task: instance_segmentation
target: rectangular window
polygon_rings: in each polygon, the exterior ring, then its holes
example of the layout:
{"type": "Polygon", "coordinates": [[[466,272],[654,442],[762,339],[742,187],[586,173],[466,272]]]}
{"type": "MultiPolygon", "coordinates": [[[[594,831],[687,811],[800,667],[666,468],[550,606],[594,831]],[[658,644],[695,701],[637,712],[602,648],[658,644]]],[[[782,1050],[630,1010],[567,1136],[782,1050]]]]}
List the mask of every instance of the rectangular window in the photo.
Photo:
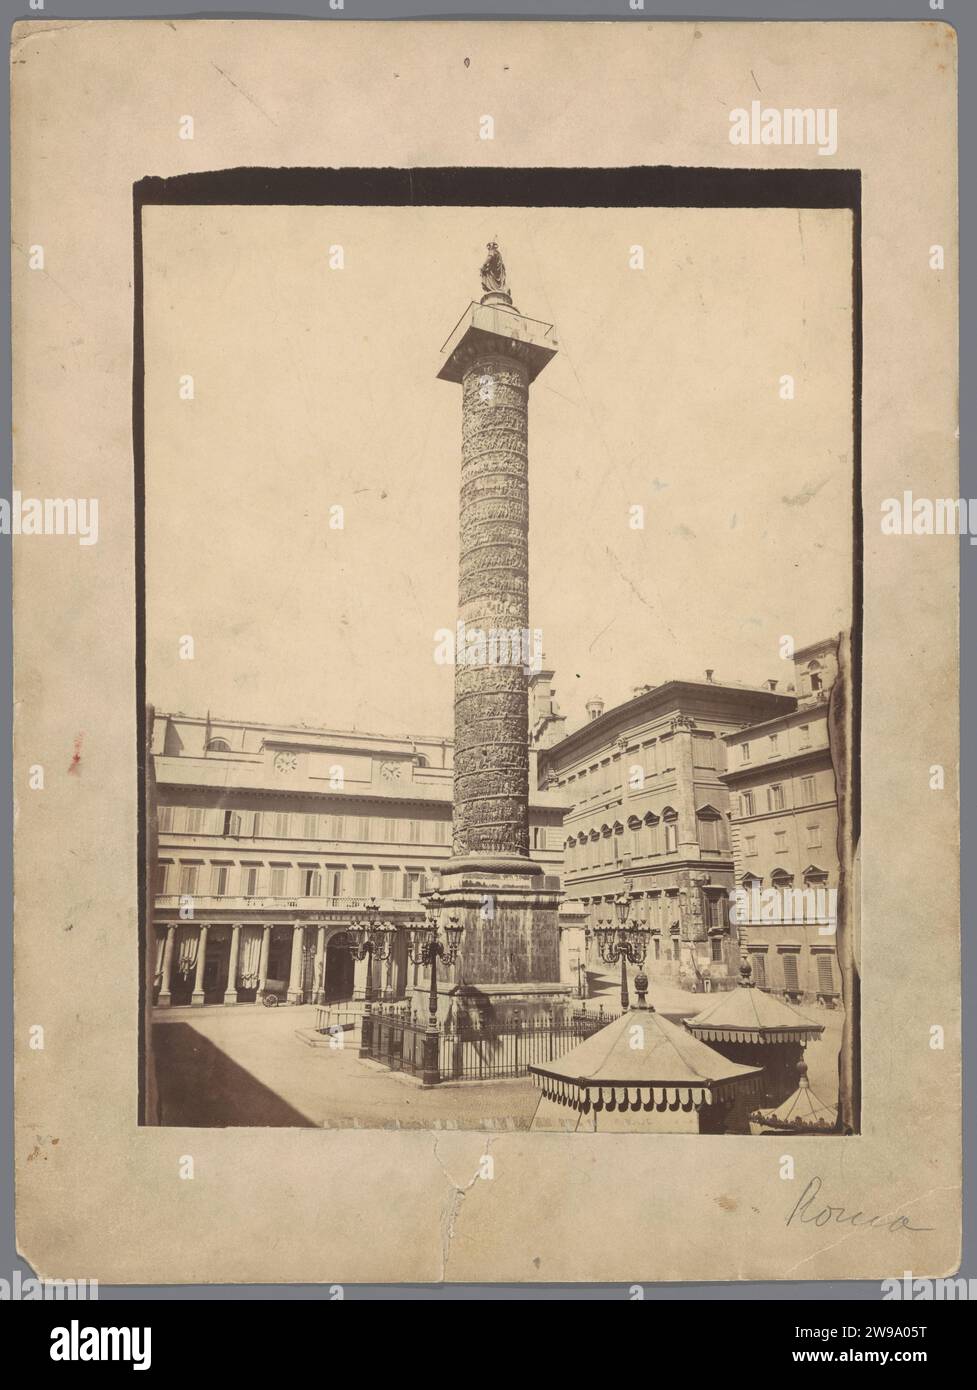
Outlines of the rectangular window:
{"type": "Polygon", "coordinates": [[[422,837],[423,823],[415,819],[408,820],[408,835],[409,843],[417,844],[422,842],[422,837]]]}
{"type": "Polygon", "coordinates": [[[275,813],[274,830],[274,834],[276,838],[285,838],[289,837],[290,816],[287,811],[280,811],[275,813]]]}
{"type": "Polygon", "coordinates": [[[388,817],[383,820],[383,838],[385,843],[396,843],[398,839],[398,822],[397,818],[388,817]]]}
{"type": "Polygon", "coordinates": [[[304,816],[304,837],[313,840],[318,838],[318,816],[313,813],[309,813],[304,816]]]}
{"type": "Polygon", "coordinates": [[[393,899],[396,895],[396,889],[397,869],[385,868],[381,870],[381,883],[380,896],[384,899],[393,899]]]}
{"type": "Polygon", "coordinates": [[[305,896],[317,897],[321,895],[321,874],[318,868],[310,867],[303,868],[303,891],[305,896]]]}
{"type": "Polygon", "coordinates": [[[329,874],[329,878],[330,896],[334,898],[342,898],[344,895],[344,869],[332,869],[329,874]]]}
{"type": "Polygon", "coordinates": [[[677,852],[677,824],[673,822],[669,822],[665,824],[665,853],[677,852]]]}
{"type": "Polygon", "coordinates": [[[367,816],[361,817],[361,836],[364,841],[371,841],[375,838],[374,831],[373,818],[367,816]]]}
{"type": "Polygon", "coordinates": [[[262,813],[255,810],[252,833],[255,838],[259,837],[262,833],[262,813]]]}
{"type": "Polygon", "coordinates": [[[780,811],[784,809],[785,805],[783,785],[779,784],[771,784],[768,790],[768,809],[771,811],[780,811]]]}
{"type": "Polygon", "coordinates": [[[805,776],[801,778],[801,803],[804,805],[812,805],[816,799],[816,785],[814,776],[805,776]]]}
{"type": "Polygon", "coordinates": [[[710,895],[704,898],[704,916],[706,928],[717,928],[723,926],[722,913],[722,901],[718,897],[710,895]]]}
{"type": "Polygon", "coordinates": [[[766,960],[764,954],[757,952],[752,952],[749,957],[752,968],[753,979],[757,987],[765,988],[767,983],[766,970],[766,960]]]}
{"type": "Polygon", "coordinates": [[[181,895],[192,895],[197,892],[198,872],[199,866],[195,864],[181,864],[179,884],[179,891],[181,895]]]}
{"type": "Polygon", "coordinates": [[[344,816],[333,814],[330,818],[330,838],[336,841],[342,841],[345,837],[345,829],[344,816]]]}
{"type": "Polygon", "coordinates": [[[408,899],[418,899],[420,895],[422,875],[420,871],[412,871],[407,872],[404,876],[404,885],[403,896],[408,899]]]}
{"type": "Polygon", "coordinates": [[[800,748],[807,747],[810,743],[810,727],[807,723],[798,727],[799,743],[800,748]]]}
{"type": "Polygon", "coordinates": [[[217,864],[213,866],[212,881],[212,892],[214,896],[225,896],[227,891],[229,872],[229,866],[225,864],[217,864]]]}
{"type": "Polygon", "coordinates": [[[354,872],[354,886],[353,895],[358,898],[364,898],[370,896],[371,888],[371,871],[367,868],[356,868],[354,872]]]}
{"type": "Polygon", "coordinates": [[[786,853],[788,848],[787,839],[787,834],[784,830],[774,833],[775,849],[776,853],[786,853]]]}
{"type": "Polygon", "coordinates": [[[757,852],[757,843],[756,836],[749,835],[744,837],[744,852],[745,856],[756,856],[757,852]]]}
{"type": "Polygon", "coordinates": [[[750,761],[750,742],[745,742],[740,745],[740,752],[741,762],[746,762],[750,761]]]}
{"type": "Polygon", "coordinates": [[[270,896],[275,897],[284,897],[286,894],[287,880],[287,868],[283,866],[273,866],[271,870],[271,889],[270,896]]]}
{"type": "Polygon", "coordinates": [[[164,806],[160,806],[158,810],[158,828],[159,832],[164,833],[171,832],[173,828],[173,812],[174,808],[169,805],[164,806]]]}
{"type": "Polygon", "coordinates": [[[699,822],[699,843],[702,850],[716,852],[719,848],[719,820],[708,818],[701,818],[699,822]]]}
{"type": "Polygon", "coordinates": [[[773,734],[769,736],[769,750],[771,755],[777,754],[778,749],[778,734],[773,734]]]}
{"type": "Polygon", "coordinates": [[[716,769],[716,742],[714,738],[701,735],[694,735],[693,742],[694,765],[705,769],[716,769]]]}
{"type": "Polygon", "coordinates": [[[807,826],[807,847],[812,849],[821,848],[822,843],[820,826],[816,824],[807,826]]]}
{"type": "Polygon", "coordinates": [[[741,793],[741,814],[746,817],[750,817],[755,815],[755,797],[753,791],[748,790],[741,793]]]}
{"type": "Polygon", "coordinates": [[[785,990],[789,993],[797,993],[799,989],[798,967],[796,954],[792,952],[785,952],[782,956],[785,990]]]}
{"type": "Polygon", "coordinates": [[[722,937],[718,935],[714,935],[711,939],[711,958],[712,962],[721,963],[723,960],[723,941],[722,937]]]}
{"type": "Polygon", "coordinates": [[[158,895],[165,895],[168,891],[167,885],[170,867],[169,863],[160,862],[156,865],[155,878],[155,893],[158,895]]]}
{"type": "Polygon", "coordinates": [[[185,829],[187,833],[200,833],[203,828],[203,821],[204,813],[202,808],[186,808],[186,818],[185,829]]]}
{"type": "Polygon", "coordinates": [[[450,822],[446,820],[442,820],[434,823],[434,844],[447,845],[449,842],[450,822]]]}
{"type": "Polygon", "coordinates": [[[253,897],[257,895],[259,869],[257,865],[248,865],[243,867],[244,895],[248,897],[253,897]]]}
{"type": "Polygon", "coordinates": [[[831,954],[822,952],[817,955],[818,988],[821,993],[834,993],[834,984],[831,954]]]}

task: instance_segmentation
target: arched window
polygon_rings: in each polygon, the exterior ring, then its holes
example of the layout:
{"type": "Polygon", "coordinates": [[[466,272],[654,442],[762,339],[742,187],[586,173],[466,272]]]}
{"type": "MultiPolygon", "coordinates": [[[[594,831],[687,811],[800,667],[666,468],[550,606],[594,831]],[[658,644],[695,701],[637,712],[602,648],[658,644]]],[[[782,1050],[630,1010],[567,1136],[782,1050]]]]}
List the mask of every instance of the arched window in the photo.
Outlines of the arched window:
{"type": "Polygon", "coordinates": [[[678,848],[677,831],[677,812],[672,807],[665,807],[661,817],[664,827],[664,850],[665,854],[676,852],[678,848]]]}
{"type": "Polygon", "coordinates": [[[215,737],[208,740],[206,744],[206,752],[216,752],[229,753],[231,750],[229,742],[225,739],[220,737],[215,737]]]}

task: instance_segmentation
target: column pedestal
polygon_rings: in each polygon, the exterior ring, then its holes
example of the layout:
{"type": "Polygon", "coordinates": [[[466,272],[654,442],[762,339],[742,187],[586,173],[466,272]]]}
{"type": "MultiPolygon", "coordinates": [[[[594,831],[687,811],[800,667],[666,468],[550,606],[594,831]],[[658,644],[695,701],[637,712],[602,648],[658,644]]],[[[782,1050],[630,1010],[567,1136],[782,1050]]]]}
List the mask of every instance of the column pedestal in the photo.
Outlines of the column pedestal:
{"type": "MultiPolygon", "coordinates": [[[[514,1015],[523,1023],[531,1023],[569,1005],[575,991],[572,983],[560,978],[560,931],[559,908],[563,895],[560,889],[544,888],[541,866],[531,865],[532,873],[502,875],[456,870],[451,863],[442,874],[441,891],[445,899],[441,921],[457,916],[465,928],[454,967],[438,966],[438,1018],[442,1023],[450,1012],[453,1020],[485,1024],[502,1023],[514,1015]]],[[[420,1019],[428,1017],[429,986],[420,983],[414,986],[412,1003],[420,1019]]]]}

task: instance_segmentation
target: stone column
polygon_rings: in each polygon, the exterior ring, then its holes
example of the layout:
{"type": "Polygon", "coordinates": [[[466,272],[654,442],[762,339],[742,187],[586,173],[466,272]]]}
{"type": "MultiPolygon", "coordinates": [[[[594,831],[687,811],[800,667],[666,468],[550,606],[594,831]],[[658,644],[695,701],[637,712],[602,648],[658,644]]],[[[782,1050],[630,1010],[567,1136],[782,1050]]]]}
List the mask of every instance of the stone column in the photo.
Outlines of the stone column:
{"type": "Polygon", "coordinates": [[[317,929],[315,964],[314,995],[314,1001],[319,1004],[324,1002],[325,937],[326,928],[324,924],[320,924],[317,929]]]}
{"type": "Polygon", "coordinates": [[[194,988],[191,998],[191,1006],[201,1006],[205,1003],[204,988],[204,976],[208,931],[208,924],[203,924],[199,927],[198,942],[194,988]]]}
{"type": "MultiPolygon", "coordinates": [[[[486,1020],[518,1010],[530,1016],[571,991],[560,979],[559,888],[543,888],[544,866],[531,858],[529,836],[529,766],[528,667],[539,655],[529,623],[528,564],[528,402],[530,385],[559,349],[549,325],[525,317],[513,307],[498,249],[490,247],[492,288],[466,311],[446,345],[439,378],[462,386],[462,439],[460,487],[460,551],[455,686],[455,735],[452,856],[441,871],[446,915],[458,918],[464,930],[456,969],[439,971],[439,1012],[469,1006],[486,1020]]],[[[423,987],[414,985],[418,1012],[427,1013],[423,987]]]]}
{"type": "Polygon", "coordinates": [[[158,1007],[169,1007],[171,1003],[171,982],[175,941],[177,929],[177,924],[170,924],[167,929],[162,966],[162,979],[158,1003],[158,1007]]]}
{"type": "Polygon", "coordinates": [[[233,924],[229,954],[226,988],[223,1001],[225,1005],[236,1005],[238,1001],[237,988],[237,969],[239,952],[240,924],[233,924]]]}
{"type": "Polygon", "coordinates": [[[302,955],[304,936],[304,928],[302,922],[294,922],[293,927],[293,933],[290,962],[290,976],[287,997],[287,1001],[292,1004],[302,1003],[301,979],[302,967],[302,955]]]}
{"type": "Polygon", "coordinates": [[[259,961],[258,995],[265,988],[267,983],[272,924],[264,924],[259,961]]]}

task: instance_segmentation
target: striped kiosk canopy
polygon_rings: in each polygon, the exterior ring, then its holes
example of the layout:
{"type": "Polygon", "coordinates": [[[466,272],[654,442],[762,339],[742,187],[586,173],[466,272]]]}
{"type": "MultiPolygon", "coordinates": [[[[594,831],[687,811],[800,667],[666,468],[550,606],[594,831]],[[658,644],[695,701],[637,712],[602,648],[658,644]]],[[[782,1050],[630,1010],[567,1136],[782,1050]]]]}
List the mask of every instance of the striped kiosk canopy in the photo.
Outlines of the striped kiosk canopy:
{"type": "Polygon", "coordinates": [[[625,1130],[698,1131],[701,1112],[713,1106],[725,1109],[745,1096],[761,1093],[762,1069],[733,1063],[643,1002],[647,979],[640,975],[635,981],[639,1003],[558,1058],[530,1065],[529,1071],[541,1096],[532,1128],[580,1128],[625,1130]]]}
{"type": "Polygon", "coordinates": [[[704,1042],[770,1044],[799,1043],[804,1045],[821,1038],[825,1027],[812,1021],[785,1002],[755,987],[750,965],[743,964],[738,988],[718,994],[700,1013],[684,1021],[685,1027],[692,1036],[704,1042]]]}

